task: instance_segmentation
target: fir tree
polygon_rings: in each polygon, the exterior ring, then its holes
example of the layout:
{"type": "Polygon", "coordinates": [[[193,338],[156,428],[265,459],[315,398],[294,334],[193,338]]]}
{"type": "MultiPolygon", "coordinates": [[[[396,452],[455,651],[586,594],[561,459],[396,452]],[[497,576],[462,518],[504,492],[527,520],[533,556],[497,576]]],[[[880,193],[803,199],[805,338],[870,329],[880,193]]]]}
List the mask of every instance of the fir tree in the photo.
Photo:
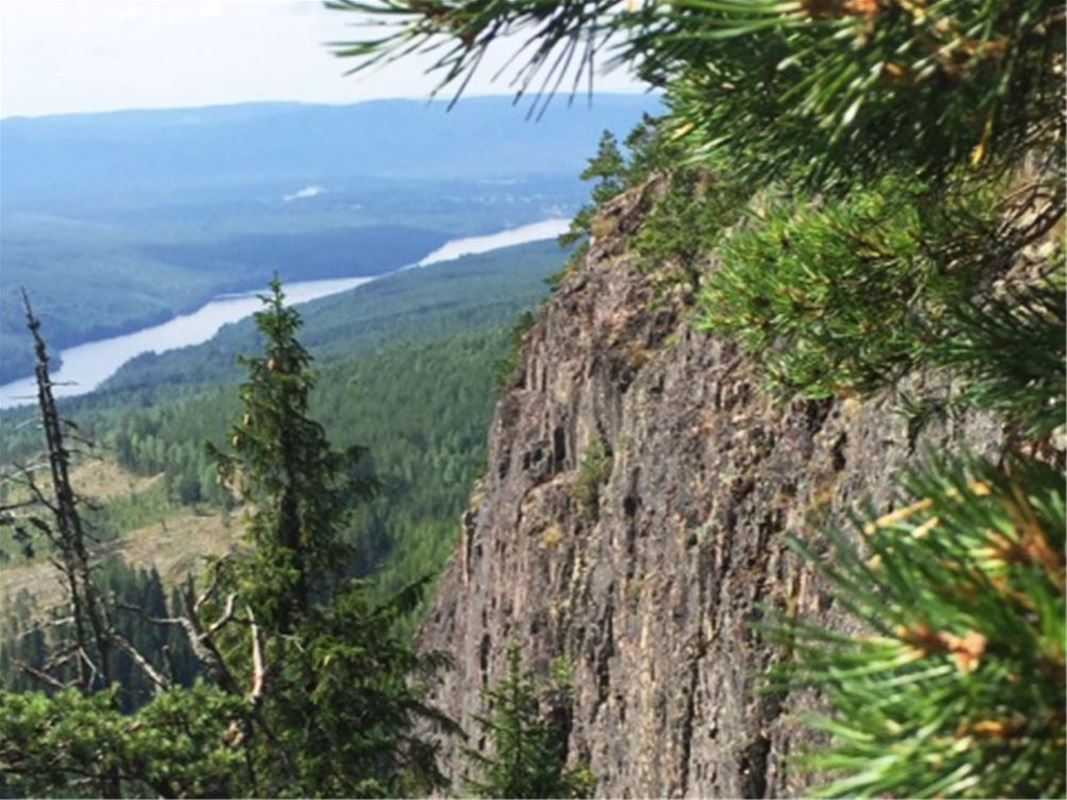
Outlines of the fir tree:
{"type": "Polygon", "coordinates": [[[309,397],[315,381],[310,356],[295,337],[301,321],[298,313],[285,305],[280,283],[275,277],[265,309],[254,317],[265,344],[264,356],[243,359],[250,378],[241,388],[242,418],[231,431],[231,452],[212,449],[220,463],[220,476],[248,504],[246,531],[253,556],[224,564],[230,593],[241,598],[248,630],[236,633],[250,659],[235,662],[235,668],[245,675],[254,712],[249,734],[258,736],[250,757],[259,793],[317,796],[392,795],[431,788],[441,782],[433,747],[414,732],[418,722],[451,730],[455,727],[422,700],[422,678],[445,663],[439,654],[419,655],[392,631],[396,619],[418,602],[421,584],[410,588],[383,605],[372,605],[365,582],[344,583],[353,555],[344,537],[345,525],[355,503],[372,497],[378,485],[361,465],[362,448],[333,451],[320,424],[308,416],[309,397]]]}
{"type": "Polygon", "coordinates": [[[343,539],[344,525],[355,503],[374,497],[378,482],[361,470],[362,448],[354,447],[342,452],[331,450],[322,426],[308,416],[309,398],[316,379],[310,368],[311,356],[294,336],[301,323],[298,311],[286,306],[278,277],[271,282],[271,295],[264,299],[267,309],[255,315],[256,326],[266,342],[263,356],[240,358],[250,375],[239,391],[243,407],[242,419],[230,430],[231,452],[208,447],[218,462],[220,479],[247,504],[247,536],[254,549],[254,558],[243,567],[243,596],[252,603],[261,625],[266,629],[287,634],[309,612],[314,601],[328,596],[344,573],[351,555],[343,539]]]}
{"type": "Polygon", "coordinates": [[[566,767],[566,736],[557,728],[542,718],[536,683],[532,675],[521,670],[519,649],[513,645],[508,652],[508,672],[500,684],[485,693],[489,713],[475,718],[490,743],[490,755],[467,747],[464,751],[479,776],[466,780],[468,790],[479,797],[498,798],[570,798],[591,796],[596,781],[587,769],[566,767]]]}

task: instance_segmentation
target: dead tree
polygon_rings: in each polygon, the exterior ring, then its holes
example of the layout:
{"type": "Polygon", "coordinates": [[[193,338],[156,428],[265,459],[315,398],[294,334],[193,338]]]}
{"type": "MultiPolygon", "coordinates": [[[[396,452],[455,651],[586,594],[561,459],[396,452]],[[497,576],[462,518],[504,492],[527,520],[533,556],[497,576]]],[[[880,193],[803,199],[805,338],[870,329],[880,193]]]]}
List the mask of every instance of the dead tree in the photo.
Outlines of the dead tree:
{"type": "Polygon", "coordinates": [[[88,502],[74,491],[70,475],[72,450],[70,442],[93,445],[78,433],[77,426],[60,416],[54,396],[47,347],[40,331],[41,324],[23,290],[26,324],[34,341],[36,386],[40,421],[46,443],[44,457],[28,464],[19,464],[2,479],[20,490],[23,496],[0,506],[0,523],[14,529],[16,539],[27,545],[34,535],[43,536],[50,546],[50,560],[60,573],[70,613],[52,623],[52,629],[69,628],[41,669],[15,663],[25,674],[51,689],[72,687],[89,695],[112,685],[112,655],[117,650],[125,653],[158,690],[170,687],[170,681],[114,626],[112,616],[112,602],[94,578],[93,538],[80,512],[88,502]],[[72,681],[62,680],[68,665],[74,665],[77,678],[72,681]],[[37,475],[46,472],[49,481],[39,481],[37,475]]]}
{"type": "MultiPolygon", "coordinates": [[[[16,540],[29,547],[35,537],[43,537],[50,546],[50,559],[61,575],[70,612],[40,625],[58,633],[52,652],[41,667],[14,661],[13,665],[51,692],[72,688],[89,695],[112,685],[112,654],[123,652],[160,692],[173,686],[172,678],[154,665],[114,623],[119,611],[133,612],[156,624],[180,627],[184,632],[205,676],[222,690],[247,702],[247,710],[232,732],[231,746],[249,748],[256,729],[272,743],[287,771],[295,772],[289,756],[266,720],[261,705],[269,681],[263,634],[248,608],[246,617],[237,612],[237,592],[229,592],[223,601],[218,597],[222,563],[216,563],[202,592],[196,593],[190,584],[182,594],[184,615],[162,618],[151,617],[138,607],[117,602],[100,588],[94,575],[93,538],[79,510],[88,503],[75,492],[70,475],[73,448],[67,442],[85,442],[74,425],[60,416],[56,406],[46,344],[27,295],[23,292],[27,326],[33,338],[36,359],[35,372],[40,421],[47,449],[41,458],[27,464],[17,464],[10,473],[0,476],[0,482],[16,486],[20,496],[0,504],[0,525],[14,530],[16,540]],[[246,685],[227,661],[220,641],[232,624],[247,629],[251,652],[252,672],[246,685]],[[221,602],[217,618],[208,622],[204,614],[221,602]],[[71,666],[75,667],[75,678],[69,679],[71,666]],[[48,481],[37,476],[47,473],[48,481]]],[[[98,790],[104,796],[121,796],[121,778],[116,774],[101,775],[98,790]]],[[[248,764],[251,786],[258,785],[250,758],[248,764]]]]}
{"type": "Polygon", "coordinates": [[[70,481],[70,454],[64,432],[64,422],[57,411],[49,369],[49,359],[46,344],[40,333],[40,322],[34,314],[27,295],[22,291],[27,326],[33,338],[36,358],[35,372],[40,419],[45,435],[47,462],[51,485],[46,489],[35,481],[32,469],[23,470],[21,482],[29,493],[31,501],[48,509],[51,520],[31,517],[31,523],[49,539],[54,546],[71,606],[74,642],[69,652],[59,657],[76,661],[78,676],[77,684],[82,691],[89,693],[108,687],[112,683],[111,666],[112,641],[110,617],[107,604],[93,578],[88,536],[79,509],[79,500],[70,481]]]}

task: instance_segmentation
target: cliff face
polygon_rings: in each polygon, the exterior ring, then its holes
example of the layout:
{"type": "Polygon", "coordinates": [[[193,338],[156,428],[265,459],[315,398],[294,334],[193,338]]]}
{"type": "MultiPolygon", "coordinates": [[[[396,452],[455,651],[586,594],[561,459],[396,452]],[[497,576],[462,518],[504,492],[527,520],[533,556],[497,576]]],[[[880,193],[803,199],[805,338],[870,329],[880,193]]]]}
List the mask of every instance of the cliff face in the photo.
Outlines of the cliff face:
{"type": "MultiPolygon", "coordinates": [[[[812,706],[810,696],[760,694],[760,677],[782,653],[753,630],[763,607],[795,609],[808,618],[835,619],[835,610],[810,570],[786,546],[788,533],[810,531],[868,499],[883,511],[892,499],[892,476],[919,453],[963,440],[978,448],[995,446],[1000,434],[992,420],[975,418],[910,427],[888,399],[776,403],[759,391],[760,373],[732,344],[692,332],[680,294],[662,296],[625,250],[625,235],[641,223],[640,192],[618,199],[597,222],[598,235],[582,267],[565,281],[526,338],[522,366],[500,401],[491,433],[489,469],[464,519],[463,538],[443,578],[422,635],[423,646],[451,652],[457,664],[436,689],[436,701],[469,731],[477,731],[472,716],[481,711],[481,690],[502,678],[507,643],[521,644],[524,661],[542,672],[553,658],[566,658],[573,670],[569,749],[571,760],[585,760],[598,777],[601,796],[795,796],[805,780],[783,762],[803,741],[798,715],[812,706]],[[576,498],[583,459],[598,440],[612,452],[599,487],[599,514],[576,498]]],[[[462,765],[455,750],[446,751],[445,766],[458,780],[462,765]]]]}

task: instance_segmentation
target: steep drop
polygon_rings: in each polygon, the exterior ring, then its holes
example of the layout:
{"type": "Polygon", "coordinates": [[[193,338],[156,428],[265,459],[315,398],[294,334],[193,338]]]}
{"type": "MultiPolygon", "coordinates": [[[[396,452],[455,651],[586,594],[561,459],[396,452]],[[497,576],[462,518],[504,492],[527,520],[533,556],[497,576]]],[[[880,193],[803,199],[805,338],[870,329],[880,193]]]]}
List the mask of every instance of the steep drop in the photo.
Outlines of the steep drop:
{"type": "MultiPolygon", "coordinates": [[[[450,652],[457,664],[436,689],[436,701],[468,730],[481,707],[481,691],[502,677],[508,642],[519,643],[528,664],[543,673],[553,660],[570,664],[574,688],[569,709],[569,756],[587,763],[599,779],[600,796],[775,796],[799,794],[809,780],[785,762],[806,740],[798,716],[814,707],[810,693],[768,694],[761,675],[787,652],[764,639],[756,626],[768,607],[834,622],[833,605],[812,572],[786,547],[789,533],[807,537],[865,502],[886,510],[892,498],[892,477],[922,454],[964,440],[977,451],[994,451],[1003,434],[993,418],[974,415],[918,425],[895,412],[891,399],[776,402],[760,391],[760,373],[734,344],[692,332],[687,317],[690,289],[657,290],[657,275],[639,270],[625,243],[645,213],[647,186],[616,199],[601,215],[589,253],[556,292],[525,340],[522,361],[498,406],[490,437],[489,471],[472,496],[460,543],[443,577],[422,634],[422,646],[450,652]]],[[[445,767],[458,782],[463,764],[455,744],[445,742],[445,767]]],[[[915,375],[912,390],[934,391],[924,375],[915,375]]]]}

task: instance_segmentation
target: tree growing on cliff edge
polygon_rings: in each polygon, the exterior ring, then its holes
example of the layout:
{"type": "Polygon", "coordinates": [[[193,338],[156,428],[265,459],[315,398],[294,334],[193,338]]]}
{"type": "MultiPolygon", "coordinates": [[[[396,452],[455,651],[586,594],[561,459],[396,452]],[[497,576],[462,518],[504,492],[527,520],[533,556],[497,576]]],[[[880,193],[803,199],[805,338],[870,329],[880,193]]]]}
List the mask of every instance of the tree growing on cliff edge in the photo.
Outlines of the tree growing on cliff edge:
{"type": "Polygon", "coordinates": [[[615,136],[605,129],[600,138],[596,155],[589,160],[580,177],[584,181],[595,181],[591,193],[591,204],[585,206],[579,210],[572,220],[569,230],[559,237],[560,244],[566,247],[576,243],[589,234],[593,216],[597,208],[620,194],[625,187],[625,173],[626,163],[615,136]]]}
{"type": "MultiPolygon", "coordinates": [[[[567,3],[332,0],[332,7],[379,15],[387,25],[337,51],[363,67],[420,50],[435,51],[441,86],[463,86],[494,41],[506,34],[528,33],[523,56],[509,63],[520,95],[531,93],[542,109],[567,76],[592,77],[595,53],[605,48],[665,91],[667,111],[653,148],[670,147],[696,180],[674,181],[663,198],[641,196],[647,221],[628,243],[654,269],[681,262],[692,275],[697,326],[709,334],[738,339],[781,397],[843,398],[895,395],[914,433],[932,416],[992,408],[1004,426],[1005,452],[992,462],[963,453],[919,467],[901,489],[901,509],[869,520],[870,537],[859,547],[836,534],[827,572],[839,601],[865,632],[850,637],[814,626],[785,626],[798,665],[789,677],[824,687],[831,711],[819,724],[830,741],[808,764],[828,773],[827,794],[874,796],[1062,796],[1067,737],[1064,708],[1064,473],[1065,345],[1063,224],[1065,207],[1064,119],[1067,15],[1053,0],[912,2],[908,0],[695,0],[567,3]],[[901,387],[918,373],[919,383],[949,387],[909,398],[901,387]]],[[[631,182],[649,173],[630,169],[631,182]]]]}

